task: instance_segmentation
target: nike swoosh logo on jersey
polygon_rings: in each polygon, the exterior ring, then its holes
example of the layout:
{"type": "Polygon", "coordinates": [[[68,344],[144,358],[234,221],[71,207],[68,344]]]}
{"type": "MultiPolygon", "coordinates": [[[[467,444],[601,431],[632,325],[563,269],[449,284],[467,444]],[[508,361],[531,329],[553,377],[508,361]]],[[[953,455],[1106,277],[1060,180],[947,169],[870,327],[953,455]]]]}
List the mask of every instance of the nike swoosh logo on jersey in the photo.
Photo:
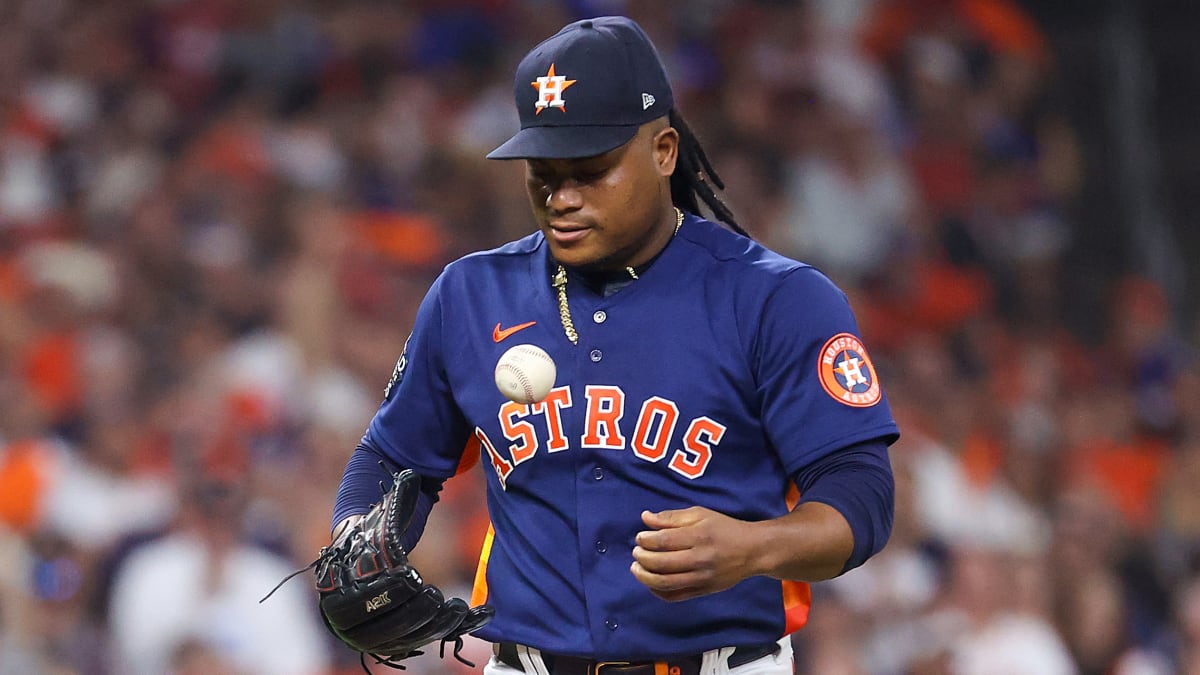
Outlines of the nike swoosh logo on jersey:
{"type": "Polygon", "coordinates": [[[499,343],[518,332],[536,324],[536,320],[520,324],[508,328],[502,329],[500,323],[497,323],[493,330],[493,339],[495,343],[499,343]]]}

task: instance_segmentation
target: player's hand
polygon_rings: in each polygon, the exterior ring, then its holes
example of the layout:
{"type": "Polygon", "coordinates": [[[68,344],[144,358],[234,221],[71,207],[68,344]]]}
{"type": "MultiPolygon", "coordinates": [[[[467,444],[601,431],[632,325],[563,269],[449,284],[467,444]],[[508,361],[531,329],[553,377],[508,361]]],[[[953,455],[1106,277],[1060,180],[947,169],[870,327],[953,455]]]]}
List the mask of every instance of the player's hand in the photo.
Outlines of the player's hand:
{"type": "Polygon", "coordinates": [[[331,542],[337,542],[347,530],[358,524],[363,519],[363,515],[351,515],[338,523],[331,532],[331,542]]]}
{"type": "Polygon", "coordinates": [[[637,533],[631,570],[637,580],[645,585],[657,596],[668,601],[680,601],[725,590],[758,572],[752,568],[751,540],[755,531],[754,523],[739,520],[706,508],[696,506],[685,509],[657,512],[643,511],[642,520],[651,529],[637,533]]]}

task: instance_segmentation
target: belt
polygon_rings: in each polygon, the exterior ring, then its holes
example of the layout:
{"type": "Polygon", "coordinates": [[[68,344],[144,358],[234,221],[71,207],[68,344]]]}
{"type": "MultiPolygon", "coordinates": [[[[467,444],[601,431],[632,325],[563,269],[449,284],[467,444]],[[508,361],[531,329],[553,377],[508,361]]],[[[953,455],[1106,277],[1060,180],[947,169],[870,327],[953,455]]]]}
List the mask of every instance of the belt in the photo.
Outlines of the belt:
{"type": "MultiPolygon", "coordinates": [[[[577,657],[555,654],[542,651],[540,655],[550,675],[699,675],[703,656],[699,654],[656,661],[600,661],[577,657]]],[[[733,668],[778,652],[780,648],[776,642],[757,645],[736,647],[728,659],[728,667],[733,668]]],[[[521,672],[527,672],[520,661],[517,644],[504,642],[494,645],[493,651],[498,661],[521,672]]]]}

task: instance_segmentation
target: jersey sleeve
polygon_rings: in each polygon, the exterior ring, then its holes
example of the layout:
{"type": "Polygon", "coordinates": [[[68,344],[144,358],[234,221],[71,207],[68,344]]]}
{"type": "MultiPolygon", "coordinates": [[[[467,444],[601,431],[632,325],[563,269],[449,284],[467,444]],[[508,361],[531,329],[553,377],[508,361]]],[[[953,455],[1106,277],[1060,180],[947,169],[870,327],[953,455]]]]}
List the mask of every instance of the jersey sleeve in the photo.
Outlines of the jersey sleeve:
{"type": "Polygon", "coordinates": [[[790,474],[835,451],[863,441],[880,438],[891,444],[898,436],[898,429],[892,417],[879,377],[859,333],[857,323],[845,294],[815,268],[801,267],[787,273],[765,302],[752,356],[765,430],[790,474]]]}
{"type": "Polygon", "coordinates": [[[444,308],[442,294],[444,286],[444,273],[433,284],[419,308],[412,332],[406,343],[385,391],[384,400],[369,425],[364,439],[379,449],[397,465],[413,469],[424,476],[446,478],[453,476],[460,462],[469,433],[465,419],[452,394],[445,367],[447,355],[444,339],[444,308]]]}

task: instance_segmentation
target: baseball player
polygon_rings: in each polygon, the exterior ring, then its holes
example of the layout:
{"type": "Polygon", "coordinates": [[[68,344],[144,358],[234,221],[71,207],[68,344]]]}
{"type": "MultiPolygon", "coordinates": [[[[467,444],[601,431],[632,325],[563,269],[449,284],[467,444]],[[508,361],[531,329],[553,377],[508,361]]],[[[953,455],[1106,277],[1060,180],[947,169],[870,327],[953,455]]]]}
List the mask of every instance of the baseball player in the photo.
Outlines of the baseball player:
{"type": "MultiPolygon", "coordinates": [[[[379,409],[347,466],[334,507],[335,539],[381,498],[379,484],[396,467],[421,477],[413,523],[404,534],[405,550],[415,545],[442,483],[472,459],[480,459],[487,476],[487,499],[492,526],[482,552],[472,604],[491,608],[468,628],[496,645],[485,674],[769,675],[794,672],[789,635],[806,622],[811,596],[806,582],[828,579],[861,564],[885,545],[893,522],[893,480],[886,449],[899,433],[845,295],[814,268],[778,255],[751,240],[713,190],[722,185],[673,103],[672,89],[655,48],[638,24],[622,16],[575,21],[528,52],[516,70],[515,97],[522,129],[487,157],[525,160],[527,190],[538,230],[523,239],[451,262],[428,291],[379,409]],[[525,404],[506,399],[492,380],[497,360],[513,344],[534,344],[552,356],[558,377],[545,399],[525,404]],[[701,201],[723,225],[700,217],[701,201]]],[[[367,605],[368,612],[393,600],[379,593],[367,605]]]]}

